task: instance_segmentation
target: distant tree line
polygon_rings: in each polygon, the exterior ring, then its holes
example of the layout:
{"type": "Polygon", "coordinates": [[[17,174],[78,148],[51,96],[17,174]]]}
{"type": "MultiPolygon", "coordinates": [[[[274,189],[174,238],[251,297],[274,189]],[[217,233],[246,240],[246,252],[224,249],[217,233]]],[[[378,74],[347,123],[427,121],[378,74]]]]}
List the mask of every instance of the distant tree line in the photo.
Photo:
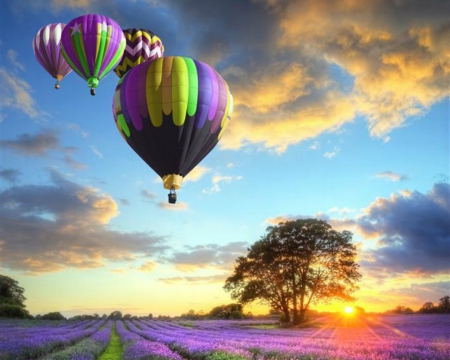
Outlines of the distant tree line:
{"type": "Polygon", "coordinates": [[[413,314],[417,313],[422,314],[450,314],[450,296],[445,296],[439,300],[439,302],[435,305],[431,302],[426,302],[417,312],[408,307],[400,305],[393,309],[386,312],[392,314],[413,314]]]}
{"type": "Polygon", "coordinates": [[[439,301],[437,305],[435,305],[431,302],[426,302],[421,308],[418,312],[427,314],[434,313],[450,313],[450,296],[444,296],[443,298],[439,299],[439,301]]]}
{"type": "Polygon", "coordinates": [[[205,314],[202,310],[196,313],[194,310],[189,310],[188,312],[181,315],[180,318],[188,320],[213,319],[242,319],[246,317],[251,317],[252,315],[250,312],[244,315],[243,309],[243,305],[236,303],[231,303],[231,304],[216,306],[209,312],[205,314]]]}

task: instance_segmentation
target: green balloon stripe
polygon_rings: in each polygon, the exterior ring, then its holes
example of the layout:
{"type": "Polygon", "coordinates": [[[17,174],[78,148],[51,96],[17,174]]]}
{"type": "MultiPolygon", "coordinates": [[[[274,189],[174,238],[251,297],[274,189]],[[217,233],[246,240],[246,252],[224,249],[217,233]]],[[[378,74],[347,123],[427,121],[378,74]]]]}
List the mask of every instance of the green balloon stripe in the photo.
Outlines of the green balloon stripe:
{"type": "Polygon", "coordinates": [[[119,47],[119,48],[115,54],[114,57],[109,63],[105,70],[104,70],[99,78],[101,80],[117,63],[120,59],[123,54],[126,44],[126,43],[123,38],[119,47]]]}
{"type": "Polygon", "coordinates": [[[173,123],[178,126],[182,126],[185,122],[187,109],[189,88],[189,75],[187,65],[183,58],[173,56],[171,72],[171,96],[168,98],[164,98],[164,91],[163,94],[163,102],[171,101],[171,110],[173,123]]]}
{"type": "MultiPolygon", "coordinates": [[[[106,31],[101,31],[100,36],[100,45],[98,50],[94,69],[94,74],[92,75],[98,78],[98,77],[101,66],[102,65],[105,53],[106,41],[106,35],[107,35],[106,31]]],[[[101,24],[98,25],[101,27],[101,24]]]]}
{"type": "Polygon", "coordinates": [[[82,38],[80,33],[75,33],[77,34],[73,35],[75,43],[76,49],[77,54],[82,66],[86,76],[81,76],[86,79],[90,77],[90,73],[84,49],[84,45],[82,41],[82,38]]]}
{"type": "Polygon", "coordinates": [[[129,128],[123,115],[124,114],[118,114],[117,116],[117,120],[122,131],[127,137],[130,137],[131,133],[129,128]]]}
{"type": "Polygon", "coordinates": [[[86,79],[84,75],[76,66],[71,60],[68,56],[64,49],[61,46],[61,50],[63,54],[63,56],[71,68],[79,75],[83,78],[86,79]]]}
{"type": "Polygon", "coordinates": [[[189,86],[188,93],[188,101],[187,114],[192,117],[196,112],[198,100],[198,78],[197,69],[194,61],[189,58],[183,57],[184,60],[187,66],[188,74],[188,82],[189,86]]]}

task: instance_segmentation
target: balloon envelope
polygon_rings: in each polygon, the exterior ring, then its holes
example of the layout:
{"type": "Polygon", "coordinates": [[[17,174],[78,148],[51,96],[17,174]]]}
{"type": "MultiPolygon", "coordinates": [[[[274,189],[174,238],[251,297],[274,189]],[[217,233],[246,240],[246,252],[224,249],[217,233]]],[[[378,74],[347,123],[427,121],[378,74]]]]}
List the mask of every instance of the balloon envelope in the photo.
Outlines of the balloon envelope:
{"type": "Polygon", "coordinates": [[[163,57],[150,62],[143,63],[132,69],[120,80],[116,88],[113,103],[114,118],[119,131],[130,146],[163,180],[165,189],[180,188],[183,179],[217,144],[229,122],[233,107],[233,99],[227,84],[215,70],[205,63],[185,57],[163,57]]]}
{"type": "Polygon", "coordinates": [[[68,74],[72,71],[72,69],[61,54],[61,34],[66,25],[62,23],[53,23],[41,28],[37,33],[33,40],[32,45],[35,56],[38,61],[41,65],[51,76],[57,80],[57,84],[68,74]]]}
{"type": "Polygon", "coordinates": [[[98,82],[114,68],[120,60],[124,52],[126,41],[122,30],[118,24],[113,20],[107,17],[96,14],[88,14],[76,18],[70,21],[64,29],[61,38],[63,55],[74,71],[88,82],[89,87],[94,88],[98,86],[98,82]]]}
{"type": "Polygon", "coordinates": [[[163,56],[164,51],[164,47],[159,37],[149,30],[143,29],[131,28],[123,30],[126,40],[126,46],[123,57],[113,72],[118,76],[121,77],[132,68],[146,61],[152,61],[163,56]]]}

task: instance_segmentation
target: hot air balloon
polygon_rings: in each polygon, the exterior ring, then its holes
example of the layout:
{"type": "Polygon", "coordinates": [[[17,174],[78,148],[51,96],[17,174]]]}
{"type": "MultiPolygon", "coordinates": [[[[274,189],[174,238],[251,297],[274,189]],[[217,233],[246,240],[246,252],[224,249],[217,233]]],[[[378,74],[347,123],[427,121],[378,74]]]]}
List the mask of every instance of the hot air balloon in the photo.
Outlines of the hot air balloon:
{"type": "Polygon", "coordinates": [[[130,69],[146,61],[152,61],[163,56],[164,51],[164,47],[159,37],[155,35],[151,30],[130,28],[123,30],[126,40],[126,47],[122,59],[114,70],[114,72],[117,76],[121,77],[130,69]]]}
{"type": "Polygon", "coordinates": [[[33,50],[37,60],[41,65],[56,81],[55,88],[59,90],[59,82],[68,74],[73,70],[71,68],[62,55],[60,50],[61,44],[61,33],[66,25],[62,23],[53,23],[41,28],[37,33],[32,42],[33,50]]]}
{"type": "Polygon", "coordinates": [[[203,62],[184,57],[163,57],[150,62],[143,63],[130,70],[117,84],[113,101],[113,109],[116,126],[127,143],[163,180],[164,188],[169,189],[169,203],[176,203],[176,190],[180,188],[183,179],[217,144],[229,122],[233,107],[233,99],[227,84],[213,68],[203,62]]]}
{"type": "Polygon", "coordinates": [[[70,21],[64,29],[61,38],[63,55],[73,70],[86,80],[88,85],[91,89],[91,94],[95,95],[95,89],[98,85],[100,80],[112,70],[118,63],[123,55],[126,43],[125,37],[121,28],[115,21],[107,17],[96,14],[88,14],[76,18],[70,21]]]}

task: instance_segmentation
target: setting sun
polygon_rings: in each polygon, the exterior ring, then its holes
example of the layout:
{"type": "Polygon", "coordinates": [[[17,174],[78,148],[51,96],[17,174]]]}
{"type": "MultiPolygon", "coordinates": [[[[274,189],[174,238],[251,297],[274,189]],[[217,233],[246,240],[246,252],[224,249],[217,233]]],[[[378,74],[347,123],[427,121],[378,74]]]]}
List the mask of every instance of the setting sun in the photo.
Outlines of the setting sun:
{"type": "Polygon", "coordinates": [[[347,314],[353,314],[354,312],[354,308],[350,306],[348,306],[344,308],[344,312],[347,314]]]}

